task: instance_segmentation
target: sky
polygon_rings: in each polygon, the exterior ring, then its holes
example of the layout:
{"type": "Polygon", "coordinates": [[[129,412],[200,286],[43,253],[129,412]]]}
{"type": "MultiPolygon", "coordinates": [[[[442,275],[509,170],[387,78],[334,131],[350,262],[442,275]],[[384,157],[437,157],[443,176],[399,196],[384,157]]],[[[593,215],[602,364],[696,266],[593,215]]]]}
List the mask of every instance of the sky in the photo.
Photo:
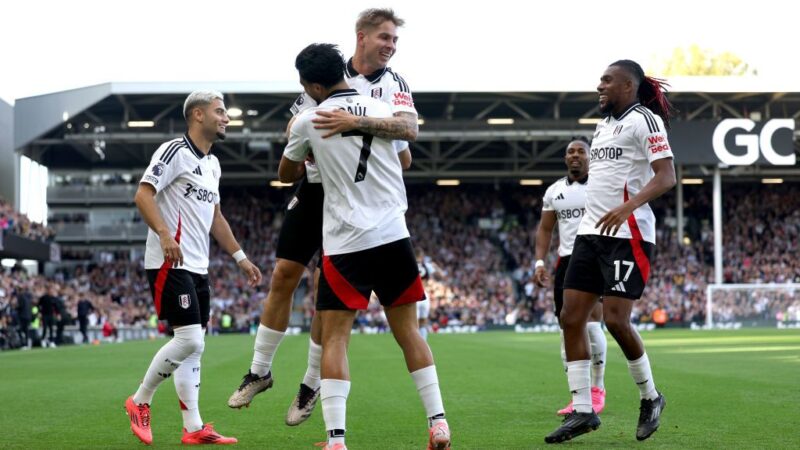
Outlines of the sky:
{"type": "Polygon", "coordinates": [[[11,104],[18,98],[113,81],[227,81],[294,82],[297,78],[293,65],[295,55],[310,42],[337,42],[347,57],[353,52],[355,42],[354,23],[359,11],[369,7],[392,7],[407,23],[399,32],[398,50],[390,65],[407,80],[413,91],[593,89],[607,64],[618,59],[635,59],[647,69],[672,53],[673,48],[695,44],[716,52],[731,51],[759,70],[758,80],[782,90],[800,90],[800,59],[793,53],[800,2],[767,0],[755,2],[679,0],[655,2],[620,0],[612,2],[567,0],[458,2],[407,0],[381,3],[357,0],[338,2],[313,0],[293,1],[198,0],[72,1],[30,0],[4,3],[0,21],[0,98],[11,104]]]}

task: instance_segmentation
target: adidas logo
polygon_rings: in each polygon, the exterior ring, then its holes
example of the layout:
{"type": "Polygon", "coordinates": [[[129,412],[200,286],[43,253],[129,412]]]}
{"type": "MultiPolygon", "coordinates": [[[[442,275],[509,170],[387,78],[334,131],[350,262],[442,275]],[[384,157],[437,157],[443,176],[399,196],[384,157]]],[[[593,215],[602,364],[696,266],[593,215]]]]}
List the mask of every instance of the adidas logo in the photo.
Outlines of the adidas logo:
{"type": "Polygon", "coordinates": [[[625,292],[626,292],[623,282],[619,282],[611,288],[612,291],[625,292]]]}
{"type": "Polygon", "coordinates": [[[197,175],[202,176],[202,172],[201,171],[200,166],[197,166],[195,170],[191,173],[193,173],[197,175]]]}
{"type": "Polygon", "coordinates": [[[563,194],[564,193],[560,193],[556,198],[556,200],[564,200],[565,198],[563,194]]]}

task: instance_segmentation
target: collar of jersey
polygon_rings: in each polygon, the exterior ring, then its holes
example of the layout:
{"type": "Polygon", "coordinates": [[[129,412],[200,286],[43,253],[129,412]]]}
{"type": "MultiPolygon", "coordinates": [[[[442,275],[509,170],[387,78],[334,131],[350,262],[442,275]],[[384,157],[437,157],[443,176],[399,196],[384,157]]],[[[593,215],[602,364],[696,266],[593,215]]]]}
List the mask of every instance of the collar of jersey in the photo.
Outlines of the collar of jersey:
{"type": "MultiPolygon", "coordinates": [[[[588,172],[587,175],[582,178],[575,180],[576,181],[581,184],[585,184],[588,180],[588,172]]],[[[573,183],[573,182],[567,175],[566,180],[568,185],[574,184],[573,183]]]]}
{"type": "Polygon", "coordinates": [[[206,155],[197,149],[197,148],[187,133],[187,134],[184,135],[184,139],[188,146],[192,151],[198,159],[203,159],[206,155]]]}
{"type": "Polygon", "coordinates": [[[342,89],[338,90],[332,91],[327,99],[357,95],[358,95],[358,92],[354,89],[342,89]]]}
{"type": "MultiPolygon", "coordinates": [[[[379,80],[388,69],[387,66],[383,68],[379,69],[372,73],[371,74],[363,75],[370,83],[374,83],[379,80]]],[[[349,78],[360,76],[359,72],[357,72],[352,63],[352,58],[350,58],[347,63],[346,68],[346,73],[349,78]]]]}
{"type": "Polygon", "coordinates": [[[613,117],[616,121],[620,121],[630,113],[636,107],[640,105],[640,103],[639,102],[635,102],[629,106],[619,117],[614,116],[613,114],[609,114],[609,117],[613,117]]]}

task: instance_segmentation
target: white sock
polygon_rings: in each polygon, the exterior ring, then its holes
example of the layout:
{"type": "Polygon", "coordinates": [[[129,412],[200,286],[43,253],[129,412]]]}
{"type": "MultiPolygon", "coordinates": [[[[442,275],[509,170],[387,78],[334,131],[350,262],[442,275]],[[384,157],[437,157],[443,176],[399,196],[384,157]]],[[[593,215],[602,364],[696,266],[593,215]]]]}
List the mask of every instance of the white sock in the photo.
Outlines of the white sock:
{"type": "Polygon", "coordinates": [[[592,406],[590,386],[591,386],[590,374],[591,360],[580,360],[578,361],[567,362],[567,375],[569,387],[573,395],[573,406],[575,410],[580,413],[587,413],[592,412],[592,406]]]}
{"type": "Polygon", "coordinates": [[[592,376],[592,386],[604,390],[604,376],[607,347],[607,340],[602,328],[600,322],[587,322],[587,330],[589,337],[592,364],[591,368],[592,376]]]}
{"type": "Polygon", "coordinates": [[[645,399],[652,400],[658,397],[654,382],[648,357],[646,351],[639,359],[632,361],[627,361],[629,371],[636,384],[640,391],[640,398],[645,399]]]}
{"type": "Polygon", "coordinates": [[[567,359],[565,347],[565,343],[563,330],[560,330],[560,351],[562,363],[564,370],[565,374],[567,371],[567,359]]]}
{"type": "Polygon", "coordinates": [[[199,431],[204,426],[199,411],[199,394],[201,374],[201,356],[204,348],[201,349],[187,357],[174,373],[174,382],[180,405],[183,419],[183,427],[189,432],[199,431]]]}
{"type": "Polygon", "coordinates": [[[420,335],[421,335],[423,339],[427,341],[427,338],[429,333],[427,324],[420,326],[419,329],[420,335]]]}
{"type": "Polygon", "coordinates": [[[344,443],[344,430],[346,430],[346,404],[350,389],[350,381],[334,379],[322,379],[320,396],[322,404],[322,410],[329,444],[344,443]]]}
{"type": "Polygon", "coordinates": [[[320,386],[320,377],[321,363],[322,349],[321,345],[315,343],[309,338],[308,364],[307,369],[302,383],[314,390],[318,389],[320,386]]]}
{"type": "Polygon", "coordinates": [[[444,411],[435,364],[415,371],[410,374],[416,386],[426,412],[426,415],[429,420],[429,427],[439,422],[444,420],[444,411]]]}
{"type": "Polygon", "coordinates": [[[279,345],[285,333],[270,329],[262,324],[259,324],[255,342],[253,360],[251,365],[250,372],[262,377],[270,372],[272,361],[279,345]]]}
{"type": "Polygon", "coordinates": [[[138,390],[134,395],[133,399],[136,404],[152,403],[153,396],[158,386],[175,371],[188,356],[202,348],[204,332],[200,324],[179,327],[174,330],[174,337],[157,352],[152,361],[138,390]]]}

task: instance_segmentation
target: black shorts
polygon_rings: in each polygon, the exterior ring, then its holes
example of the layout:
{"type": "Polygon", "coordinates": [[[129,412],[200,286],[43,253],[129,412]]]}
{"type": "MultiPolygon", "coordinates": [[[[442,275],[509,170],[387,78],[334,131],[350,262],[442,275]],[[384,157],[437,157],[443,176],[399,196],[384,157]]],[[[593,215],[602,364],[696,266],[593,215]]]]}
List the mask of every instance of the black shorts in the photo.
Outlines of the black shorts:
{"type": "Polygon", "coordinates": [[[210,288],[208,276],[194,273],[187,270],[168,268],[146,270],[157,313],[160,320],[167,320],[172,327],[199,324],[204,327],[208,324],[210,309],[210,288]]]}
{"type": "Polygon", "coordinates": [[[276,257],[297,262],[307,266],[314,256],[320,249],[322,245],[322,216],[324,195],[321,183],[310,183],[304,178],[287,205],[286,212],[279,236],[276,251],[276,257]]]}
{"type": "Polygon", "coordinates": [[[641,297],[651,270],[650,265],[654,255],[654,244],[640,240],[619,238],[596,235],[579,235],[576,239],[564,281],[563,289],[573,289],[604,296],[621,297],[635,300],[641,297]]]}
{"type": "Polygon", "coordinates": [[[572,255],[566,255],[568,256],[559,257],[557,261],[555,269],[554,288],[554,292],[555,314],[557,318],[560,317],[560,313],[563,305],[563,298],[564,282],[567,269],[571,256],[572,255]]]}
{"type": "Polygon", "coordinates": [[[322,271],[319,284],[316,310],[350,310],[367,309],[372,291],[374,291],[383,307],[396,306],[420,301],[426,298],[413,248],[409,237],[394,242],[358,252],[327,256],[323,256],[322,271]]]}

